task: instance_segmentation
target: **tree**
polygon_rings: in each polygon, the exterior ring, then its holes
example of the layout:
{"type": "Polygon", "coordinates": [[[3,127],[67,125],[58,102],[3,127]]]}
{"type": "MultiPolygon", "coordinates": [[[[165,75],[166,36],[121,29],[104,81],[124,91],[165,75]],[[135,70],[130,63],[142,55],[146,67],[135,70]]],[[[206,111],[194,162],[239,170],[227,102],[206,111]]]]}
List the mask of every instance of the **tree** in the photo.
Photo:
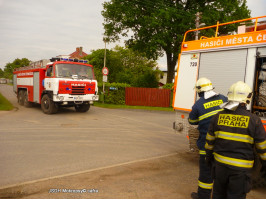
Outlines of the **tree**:
{"type": "Polygon", "coordinates": [[[0,78],[4,77],[4,72],[0,67],[0,78]]]}
{"type": "MultiPolygon", "coordinates": [[[[102,82],[102,71],[104,60],[104,49],[99,49],[97,50],[93,50],[92,53],[85,57],[83,58],[88,60],[90,64],[92,64],[94,68],[94,72],[98,82],[102,82]]],[[[108,50],[107,48],[106,53],[106,68],[107,66],[109,70],[108,81],[111,82],[115,82],[116,80],[117,75],[122,69],[121,63],[118,58],[114,55],[114,51],[112,50],[108,50]]]]}
{"type": "Polygon", "coordinates": [[[156,60],[165,53],[166,54],[168,71],[167,78],[167,82],[171,83],[174,77],[175,67],[177,63],[178,55],[184,34],[187,30],[195,28],[195,20],[197,12],[202,12],[202,22],[208,25],[212,25],[219,21],[220,23],[240,19],[246,18],[250,16],[250,12],[247,8],[246,4],[246,0],[162,0],[113,0],[103,3],[103,9],[102,14],[104,18],[104,24],[105,34],[111,42],[117,41],[121,36],[126,37],[132,36],[125,42],[129,47],[139,51],[144,52],[147,57],[156,60]]]}
{"type": "Polygon", "coordinates": [[[30,62],[31,61],[26,58],[24,58],[20,59],[19,58],[15,59],[12,63],[7,63],[5,67],[4,68],[4,77],[10,79],[12,79],[13,74],[13,70],[16,68],[27,66],[28,66],[30,62]]]}
{"type": "MultiPolygon", "coordinates": [[[[218,1],[211,1],[207,2],[207,6],[201,6],[199,11],[202,12],[202,16],[201,21],[208,25],[213,25],[217,23],[217,22],[222,23],[233,21],[241,19],[250,18],[250,11],[247,6],[246,4],[246,0],[220,0],[218,1]]],[[[234,25],[223,26],[219,28],[219,34],[225,34],[231,32],[236,31],[239,24],[232,24],[234,25]]]]}
{"type": "Polygon", "coordinates": [[[152,71],[150,70],[145,71],[144,73],[137,77],[137,78],[134,84],[135,87],[139,87],[152,88],[158,88],[158,78],[157,73],[155,73],[152,71]]]}
{"type": "MultiPolygon", "coordinates": [[[[112,82],[125,83],[138,87],[158,87],[158,76],[159,70],[155,70],[157,62],[148,59],[140,53],[127,48],[117,46],[111,50],[106,50],[106,65],[109,69],[108,82],[112,82]]],[[[93,65],[96,76],[98,81],[102,83],[102,71],[104,59],[104,49],[93,50],[91,54],[83,58],[89,60],[89,63],[93,65]]]]}

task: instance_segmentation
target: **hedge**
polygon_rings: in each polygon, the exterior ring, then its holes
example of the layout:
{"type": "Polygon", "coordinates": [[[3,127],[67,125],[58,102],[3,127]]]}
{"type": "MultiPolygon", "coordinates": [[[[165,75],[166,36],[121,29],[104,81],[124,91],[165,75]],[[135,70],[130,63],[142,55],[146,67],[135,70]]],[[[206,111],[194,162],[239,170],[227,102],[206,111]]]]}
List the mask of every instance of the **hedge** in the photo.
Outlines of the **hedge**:
{"type": "Polygon", "coordinates": [[[122,83],[105,83],[105,94],[103,94],[103,83],[99,83],[98,86],[98,88],[100,96],[100,101],[102,101],[103,99],[101,98],[105,98],[104,99],[104,103],[112,104],[125,105],[125,88],[128,87],[132,87],[128,84],[122,83]]]}

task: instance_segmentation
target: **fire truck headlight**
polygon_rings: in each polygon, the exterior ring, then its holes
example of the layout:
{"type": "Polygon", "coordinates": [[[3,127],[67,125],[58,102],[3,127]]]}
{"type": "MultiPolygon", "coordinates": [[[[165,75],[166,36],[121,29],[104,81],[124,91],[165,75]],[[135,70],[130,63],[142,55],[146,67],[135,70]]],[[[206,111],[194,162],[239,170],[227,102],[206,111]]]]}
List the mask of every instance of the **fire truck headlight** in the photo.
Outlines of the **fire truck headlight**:
{"type": "Polygon", "coordinates": [[[59,98],[60,101],[63,101],[64,99],[63,95],[62,97],[61,95],[59,98]]]}
{"type": "Polygon", "coordinates": [[[92,96],[92,100],[95,100],[96,98],[96,96],[92,96]]]}

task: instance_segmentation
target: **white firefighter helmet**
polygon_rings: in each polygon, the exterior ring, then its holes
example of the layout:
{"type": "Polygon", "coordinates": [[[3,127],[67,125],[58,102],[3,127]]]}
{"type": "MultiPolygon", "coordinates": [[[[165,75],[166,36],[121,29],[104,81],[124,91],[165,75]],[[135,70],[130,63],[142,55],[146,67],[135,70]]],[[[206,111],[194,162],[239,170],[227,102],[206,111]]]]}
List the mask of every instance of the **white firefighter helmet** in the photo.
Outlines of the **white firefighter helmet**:
{"type": "Polygon", "coordinates": [[[208,79],[204,77],[203,77],[199,79],[198,80],[196,83],[195,88],[198,93],[202,92],[206,92],[214,89],[212,85],[212,82],[208,79]]]}
{"type": "Polygon", "coordinates": [[[241,81],[237,81],[239,82],[234,83],[229,89],[227,96],[228,96],[228,100],[231,101],[243,103],[250,103],[252,95],[252,91],[250,87],[245,83],[241,81]]]}

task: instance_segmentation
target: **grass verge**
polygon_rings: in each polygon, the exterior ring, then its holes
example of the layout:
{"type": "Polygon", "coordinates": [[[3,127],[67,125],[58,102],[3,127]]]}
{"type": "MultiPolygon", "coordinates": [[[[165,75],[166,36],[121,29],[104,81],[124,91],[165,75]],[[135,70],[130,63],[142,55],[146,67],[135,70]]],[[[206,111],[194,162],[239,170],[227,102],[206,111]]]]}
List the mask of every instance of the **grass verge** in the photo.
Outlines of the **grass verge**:
{"type": "Polygon", "coordinates": [[[120,105],[109,104],[105,104],[98,102],[94,102],[94,106],[105,108],[116,109],[140,109],[147,110],[164,111],[174,111],[172,107],[157,107],[141,106],[136,106],[120,105]]]}
{"type": "Polygon", "coordinates": [[[14,108],[12,104],[0,93],[0,112],[1,110],[5,111],[12,110],[14,108]]]}

